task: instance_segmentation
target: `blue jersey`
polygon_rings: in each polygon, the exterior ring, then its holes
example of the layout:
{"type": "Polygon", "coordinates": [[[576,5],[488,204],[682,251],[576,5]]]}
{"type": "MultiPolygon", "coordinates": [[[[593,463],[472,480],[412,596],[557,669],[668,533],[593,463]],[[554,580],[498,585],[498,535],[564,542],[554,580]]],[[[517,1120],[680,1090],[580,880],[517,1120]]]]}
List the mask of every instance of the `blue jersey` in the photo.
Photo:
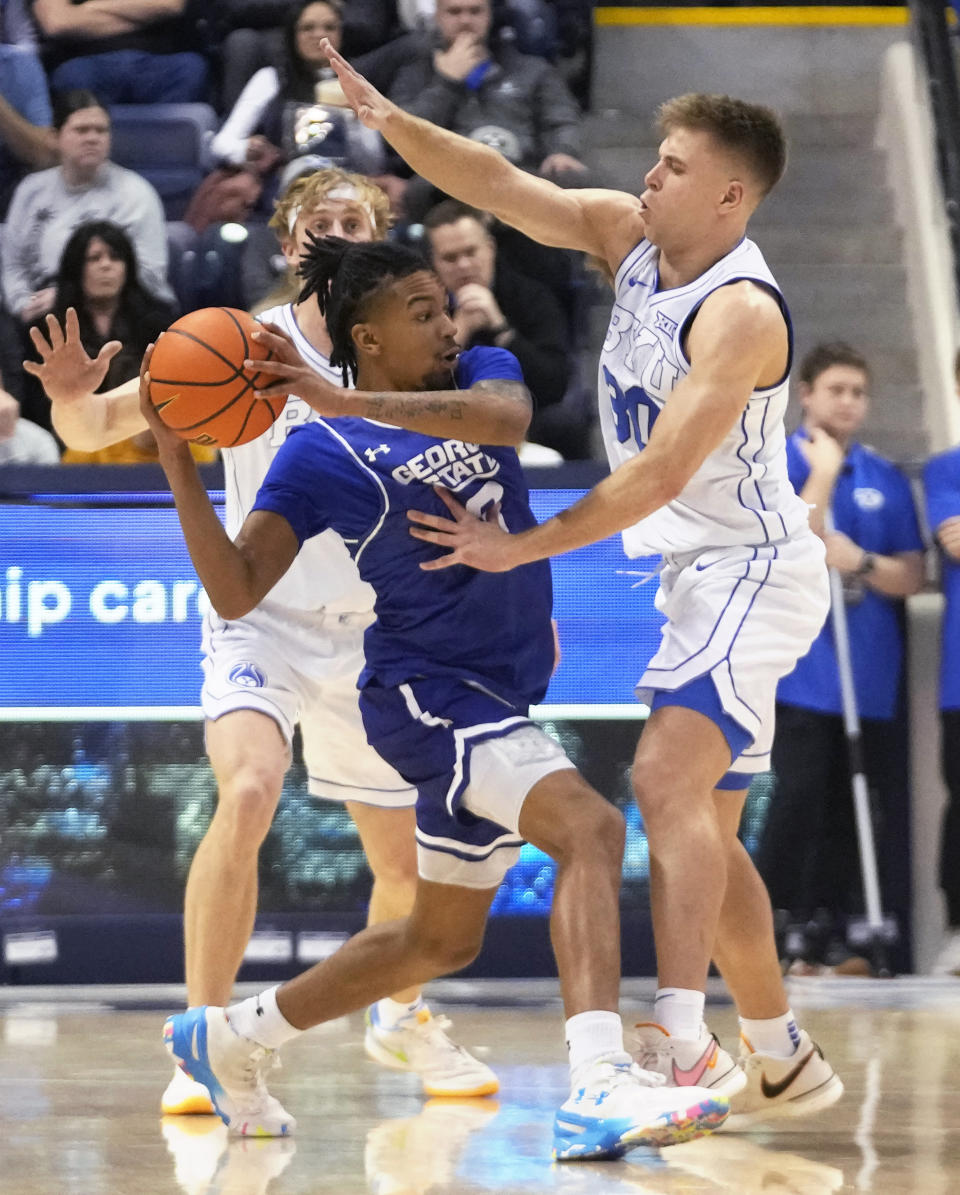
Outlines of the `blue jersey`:
{"type": "MultiPolygon", "coordinates": [[[[885,555],[924,549],[909,483],[897,466],[860,444],[852,444],[836,483],[832,504],[835,526],[868,552],[885,555]]],[[[903,658],[901,601],[878,594],[854,577],[848,588],[846,611],[853,671],[860,716],[887,719],[894,716],[903,658]]],[[[830,617],[809,652],[778,685],[777,699],[782,703],[829,713],[841,714],[842,705],[832,623],[830,617]]],[[[807,434],[800,428],[787,441],[788,469],[791,482],[799,494],[808,479],[809,467],[798,444],[807,434]]]]}
{"type": "MultiPolygon", "coordinates": [[[[289,523],[301,543],[331,527],[343,538],[360,571],[376,592],[375,620],[364,637],[366,666],[358,682],[395,686],[416,677],[452,675],[478,683],[516,707],[541,701],[551,674],[554,651],[551,625],[552,591],[549,563],[538,562],[503,573],[483,573],[465,566],[425,573],[419,563],[436,557],[442,550],[411,537],[407,510],[417,509],[447,516],[449,512],[432,488],[440,485],[452,491],[459,501],[478,516],[499,502],[501,522],[513,533],[536,525],[518,458],[513,448],[484,446],[405,430],[362,418],[339,418],[309,423],[291,433],[275,457],[252,509],[280,513],[289,523]]],[[[515,357],[503,349],[478,347],[460,355],[455,380],[462,390],[483,379],[523,380],[515,357]]]]}
{"type": "MultiPolygon", "coordinates": [[[[960,564],[943,554],[943,588],[946,600],[942,632],[940,704],[943,709],[960,709],[960,564]]],[[[933,534],[946,519],[960,516],[960,446],[932,458],[926,465],[923,476],[928,522],[933,534]]]]}

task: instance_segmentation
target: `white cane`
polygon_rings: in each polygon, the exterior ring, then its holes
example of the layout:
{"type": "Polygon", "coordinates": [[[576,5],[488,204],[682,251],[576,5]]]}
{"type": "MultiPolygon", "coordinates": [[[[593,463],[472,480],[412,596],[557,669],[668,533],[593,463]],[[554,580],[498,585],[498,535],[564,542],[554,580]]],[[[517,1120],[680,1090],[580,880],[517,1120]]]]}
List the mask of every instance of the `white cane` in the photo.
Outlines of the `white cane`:
{"type": "MultiPolygon", "coordinates": [[[[867,924],[875,947],[882,943],[884,935],[884,920],[881,905],[876,855],[868,788],[864,767],[860,722],[851,660],[846,612],[842,581],[839,571],[831,566],[829,573],[832,625],[837,658],[845,732],[848,743],[852,791],[859,848],[867,924]]],[[[825,530],[830,534],[836,530],[832,512],[828,509],[824,519],[825,530]]]]}

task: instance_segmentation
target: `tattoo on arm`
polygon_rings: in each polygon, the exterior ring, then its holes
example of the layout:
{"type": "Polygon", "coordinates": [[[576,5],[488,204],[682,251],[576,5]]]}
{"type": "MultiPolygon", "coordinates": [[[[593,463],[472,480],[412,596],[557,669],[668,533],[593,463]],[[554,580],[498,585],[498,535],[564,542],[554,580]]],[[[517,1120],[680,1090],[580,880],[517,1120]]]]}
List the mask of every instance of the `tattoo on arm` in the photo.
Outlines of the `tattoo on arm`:
{"type": "Polygon", "coordinates": [[[369,418],[402,425],[418,416],[445,416],[453,420],[463,420],[466,403],[460,397],[428,397],[422,393],[407,399],[398,394],[380,393],[370,393],[365,400],[365,416],[369,418]]]}
{"type": "Polygon", "coordinates": [[[524,384],[504,379],[485,379],[477,382],[470,388],[474,390],[487,391],[513,400],[526,409],[531,409],[532,401],[529,390],[524,384]]]}

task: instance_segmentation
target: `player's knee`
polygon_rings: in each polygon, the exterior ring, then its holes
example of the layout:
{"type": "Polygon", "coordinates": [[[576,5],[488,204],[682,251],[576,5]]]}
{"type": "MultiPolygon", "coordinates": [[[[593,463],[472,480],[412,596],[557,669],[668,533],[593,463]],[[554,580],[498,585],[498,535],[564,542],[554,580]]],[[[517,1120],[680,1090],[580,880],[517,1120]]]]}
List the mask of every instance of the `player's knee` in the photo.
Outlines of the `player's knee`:
{"type": "Polygon", "coordinates": [[[652,756],[645,759],[638,759],[632,770],[631,783],[635,798],[646,825],[671,816],[682,824],[682,819],[676,819],[677,809],[677,794],[675,790],[675,771],[663,766],[656,757],[652,756]]]}
{"type": "Polygon", "coordinates": [[[408,850],[401,849],[386,855],[381,854],[368,859],[375,880],[385,892],[408,900],[412,908],[418,881],[417,857],[414,842],[411,838],[408,850]]]}
{"type": "Polygon", "coordinates": [[[270,828],[280,796],[281,780],[255,768],[244,768],[219,785],[218,802],[215,817],[223,830],[235,836],[240,843],[247,845],[262,842],[270,828]]]}
{"type": "Polygon", "coordinates": [[[480,952],[483,938],[482,933],[475,935],[464,929],[454,935],[449,933],[432,931],[428,928],[411,924],[409,946],[427,965],[432,974],[438,976],[459,971],[473,962],[480,952]]]}
{"type": "Polygon", "coordinates": [[[621,867],[625,842],[625,824],[623,816],[616,807],[598,794],[594,794],[582,805],[577,818],[565,820],[557,835],[558,862],[567,861],[589,855],[593,861],[621,867]]]}

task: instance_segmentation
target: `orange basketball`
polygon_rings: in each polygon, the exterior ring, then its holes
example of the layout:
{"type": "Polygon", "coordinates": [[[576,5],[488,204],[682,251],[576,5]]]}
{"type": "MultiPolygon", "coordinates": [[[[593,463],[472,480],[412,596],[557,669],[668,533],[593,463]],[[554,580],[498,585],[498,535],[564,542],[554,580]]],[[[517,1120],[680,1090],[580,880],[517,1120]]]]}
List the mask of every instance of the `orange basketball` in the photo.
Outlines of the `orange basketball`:
{"type": "Polygon", "coordinates": [[[269,360],[271,353],[251,338],[259,324],[245,311],[223,307],[199,309],[180,318],[159,338],[150,361],[150,398],[163,422],[183,438],[204,445],[230,448],[256,439],[273,424],[286,403],[286,396],[267,399],[255,399],[253,391],[272,382],[270,375],[244,371],[244,359],[269,360]]]}

